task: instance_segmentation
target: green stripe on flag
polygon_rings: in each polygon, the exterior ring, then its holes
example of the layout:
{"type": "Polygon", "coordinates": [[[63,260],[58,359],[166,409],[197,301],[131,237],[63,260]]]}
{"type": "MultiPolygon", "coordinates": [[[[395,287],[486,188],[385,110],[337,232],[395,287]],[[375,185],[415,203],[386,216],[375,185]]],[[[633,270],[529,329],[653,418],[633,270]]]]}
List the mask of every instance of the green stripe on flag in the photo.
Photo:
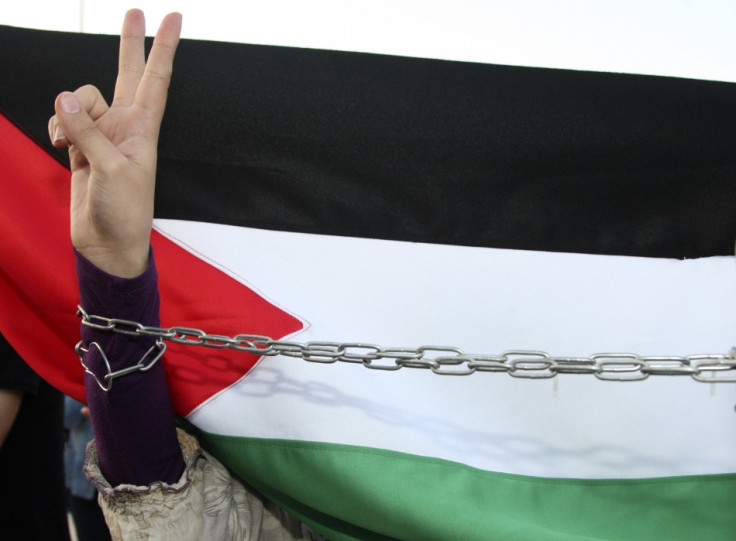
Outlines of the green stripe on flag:
{"type": "Polygon", "coordinates": [[[617,480],[595,480],[540,478],[489,472],[448,461],[371,448],[299,441],[243,438],[200,432],[198,434],[204,447],[233,469],[236,474],[334,541],[396,538],[406,540],[442,540],[569,541],[574,540],[669,541],[703,539],[711,541],[732,540],[736,534],[736,514],[731,509],[736,493],[736,474],[617,480]]]}

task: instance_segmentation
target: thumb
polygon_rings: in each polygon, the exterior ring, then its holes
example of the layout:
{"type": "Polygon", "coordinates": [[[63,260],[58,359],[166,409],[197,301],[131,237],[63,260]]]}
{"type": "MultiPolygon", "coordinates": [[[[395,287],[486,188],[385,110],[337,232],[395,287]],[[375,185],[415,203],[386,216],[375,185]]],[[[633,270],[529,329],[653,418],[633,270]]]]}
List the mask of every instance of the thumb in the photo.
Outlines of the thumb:
{"type": "Polygon", "coordinates": [[[114,145],[96,126],[94,122],[75,95],[70,92],[62,92],[55,101],[56,119],[66,139],[78,149],[92,166],[106,163],[106,161],[118,156],[119,152],[114,145]]]}

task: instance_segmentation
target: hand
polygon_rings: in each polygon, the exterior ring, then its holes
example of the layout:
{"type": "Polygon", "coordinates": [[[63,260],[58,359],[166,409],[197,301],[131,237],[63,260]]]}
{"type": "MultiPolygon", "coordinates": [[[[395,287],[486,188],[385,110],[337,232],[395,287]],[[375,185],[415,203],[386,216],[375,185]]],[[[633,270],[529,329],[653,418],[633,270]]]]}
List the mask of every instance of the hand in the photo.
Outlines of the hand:
{"type": "Polygon", "coordinates": [[[70,218],[72,243],[80,253],[101,269],[120,277],[135,277],[147,267],[153,210],[158,137],[172,71],[173,60],[181,29],[181,15],[177,13],[168,14],[161,23],[146,63],[144,49],[145,21],[142,11],[132,10],[126,14],[121,35],[118,75],[112,105],[108,105],[94,86],[84,86],[73,92],[63,92],[55,99],[55,115],[49,120],[49,136],[56,147],[68,146],[72,174],[70,218]]]}

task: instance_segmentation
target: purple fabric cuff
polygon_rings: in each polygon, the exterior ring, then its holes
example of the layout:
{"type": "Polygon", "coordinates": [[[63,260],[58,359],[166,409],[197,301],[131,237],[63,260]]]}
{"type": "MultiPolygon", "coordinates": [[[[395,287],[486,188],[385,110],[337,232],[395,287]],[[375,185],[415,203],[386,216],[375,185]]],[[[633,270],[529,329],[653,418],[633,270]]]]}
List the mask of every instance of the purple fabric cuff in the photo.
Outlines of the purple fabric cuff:
{"type": "MultiPolygon", "coordinates": [[[[132,373],[115,379],[109,392],[103,391],[89,374],[85,374],[85,387],[90,410],[101,471],[112,487],[122,484],[147,485],[159,481],[174,483],[180,478],[185,466],[176,435],[174,416],[162,363],[158,362],[150,371],[132,373]]],[[[150,326],[159,326],[159,299],[156,270],[152,250],[147,269],[138,277],[126,279],[106,273],[75,251],[81,305],[88,314],[134,321],[150,326]]],[[[155,342],[154,338],[141,336],[133,337],[96,329],[81,325],[83,345],[88,346],[95,341],[106,354],[112,372],[137,364],[155,342]]],[[[98,348],[93,346],[84,357],[85,364],[102,380],[108,370],[98,348]]]]}

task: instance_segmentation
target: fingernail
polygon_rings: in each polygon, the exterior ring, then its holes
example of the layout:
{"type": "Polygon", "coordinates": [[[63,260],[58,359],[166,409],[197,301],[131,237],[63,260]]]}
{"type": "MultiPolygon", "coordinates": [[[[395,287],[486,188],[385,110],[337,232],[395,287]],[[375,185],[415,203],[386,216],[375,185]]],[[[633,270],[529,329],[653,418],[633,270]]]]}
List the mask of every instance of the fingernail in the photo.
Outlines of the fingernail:
{"type": "Polygon", "coordinates": [[[78,112],[80,108],[79,103],[76,98],[72,93],[64,93],[60,98],[60,106],[62,111],[66,113],[74,113],[78,112]]]}
{"type": "Polygon", "coordinates": [[[66,138],[60,127],[56,125],[53,132],[53,140],[56,141],[61,141],[66,140],[66,138]]]}

